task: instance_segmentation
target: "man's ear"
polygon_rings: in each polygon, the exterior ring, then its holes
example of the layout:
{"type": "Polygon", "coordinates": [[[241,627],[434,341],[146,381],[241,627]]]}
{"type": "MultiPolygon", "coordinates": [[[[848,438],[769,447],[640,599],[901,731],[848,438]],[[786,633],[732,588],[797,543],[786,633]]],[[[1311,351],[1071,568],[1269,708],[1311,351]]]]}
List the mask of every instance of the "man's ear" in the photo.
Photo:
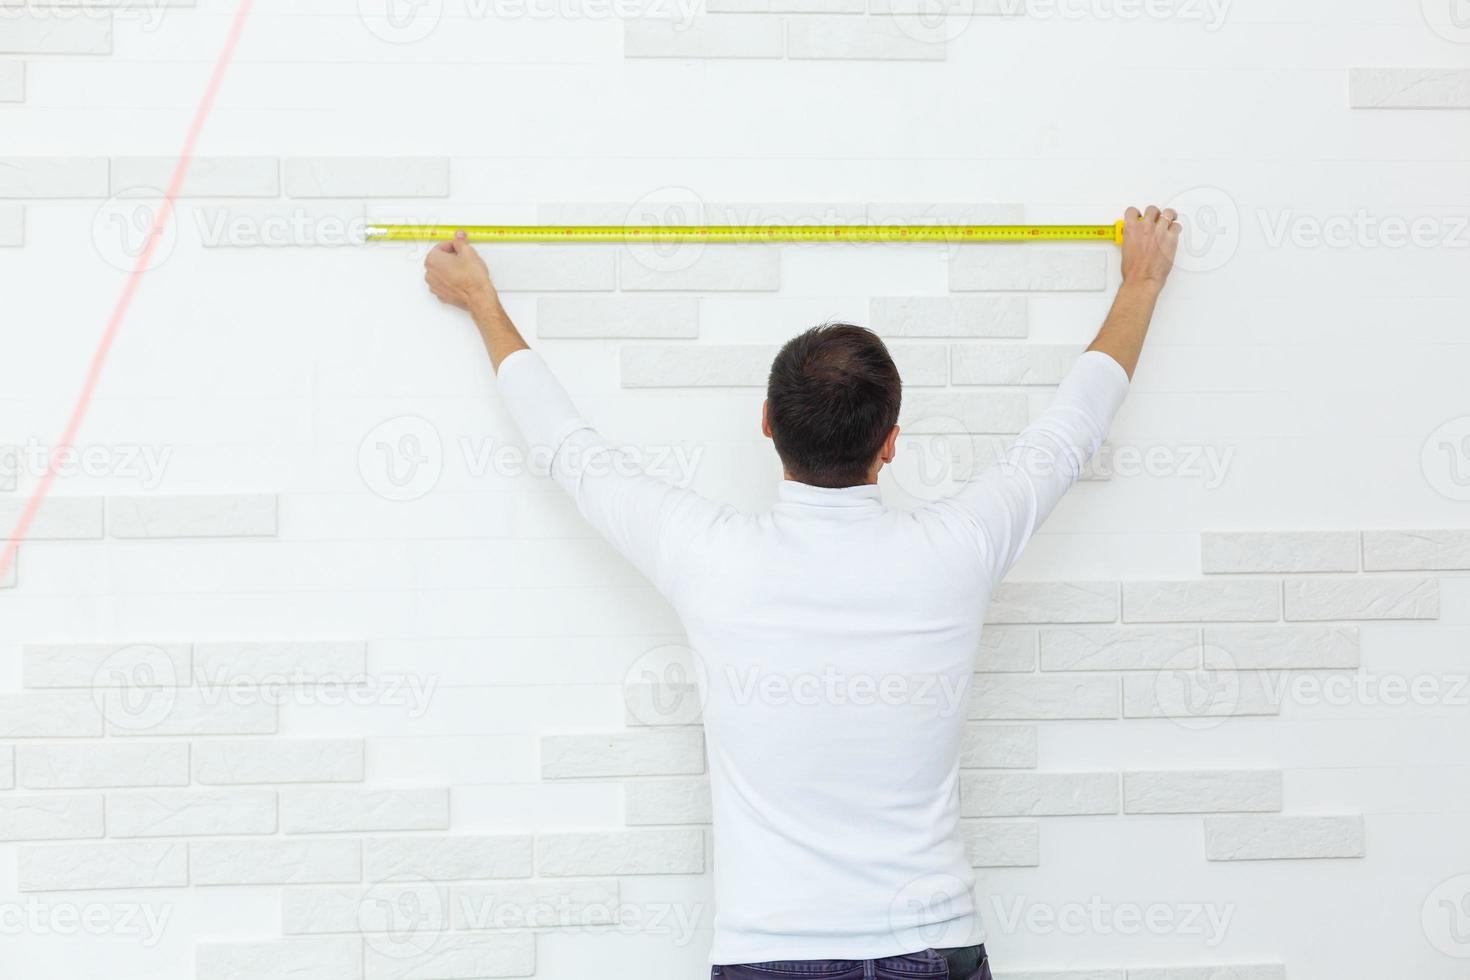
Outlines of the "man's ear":
{"type": "Polygon", "coordinates": [[[761,413],[761,429],[764,436],[768,438],[773,438],[768,416],[768,401],[763,401],[761,413]]]}
{"type": "Polygon", "coordinates": [[[896,445],[897,439],[900,433],[900,429],[896,424],[891,430],[884,442],[880,454],[881,463],[886,464],[891,464],[896,455],[896,445]]]}

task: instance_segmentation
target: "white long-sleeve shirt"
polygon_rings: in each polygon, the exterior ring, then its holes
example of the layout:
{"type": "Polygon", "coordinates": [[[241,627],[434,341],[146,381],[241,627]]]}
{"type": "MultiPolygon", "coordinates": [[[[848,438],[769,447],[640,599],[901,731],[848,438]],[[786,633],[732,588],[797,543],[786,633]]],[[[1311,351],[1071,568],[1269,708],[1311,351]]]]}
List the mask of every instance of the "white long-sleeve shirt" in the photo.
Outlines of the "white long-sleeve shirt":
{"type": "Polygon", "coordinates": [[[1061,384],[1052,405],[1022,432],[1005,458],[946,499],[907,513],[885,508],[875,485],[830,490],[786,481],[771,512],[751,515],[609,462],[614,451],[581,416],[538,354],[520,350],[501,363],[498,388],[532,449],[551,454],[553,475],[574,498],[583,516],[648,577],[676,609],[699,658],[714,819],[715,934],[709,961],[722,964],[798,959],[864,959],[981,942],[984,934],[972,898],[974,877],[959,831],[959,764],[968,693],[990,594],[1103,440],[1129,385],[1123,368],[1100,351],[1085,353],[1061,384]]]}

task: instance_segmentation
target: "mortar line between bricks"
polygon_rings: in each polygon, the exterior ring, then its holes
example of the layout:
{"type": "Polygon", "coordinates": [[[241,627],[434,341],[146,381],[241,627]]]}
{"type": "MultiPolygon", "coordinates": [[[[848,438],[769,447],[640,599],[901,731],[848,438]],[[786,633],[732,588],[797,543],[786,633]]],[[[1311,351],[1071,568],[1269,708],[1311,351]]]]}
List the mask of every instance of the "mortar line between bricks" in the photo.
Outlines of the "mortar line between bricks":
{"type": "Polygon", "coordinates": [[[174,202],[180,192],[205,124],[209,117],[249,15],[253,0],[241,0],[189,125],[168,186],[153,220],[147,240],[125,282],[93,353],[79,394],[63,431],[49,456],[46,470],[13,529],[0,556],[0,579],[6,575],[14,563],[17,552],[55,480],[61,455],[69,451],[85,418],[112,345],[150,263],[158,242],[172,217],[174,202]]]}

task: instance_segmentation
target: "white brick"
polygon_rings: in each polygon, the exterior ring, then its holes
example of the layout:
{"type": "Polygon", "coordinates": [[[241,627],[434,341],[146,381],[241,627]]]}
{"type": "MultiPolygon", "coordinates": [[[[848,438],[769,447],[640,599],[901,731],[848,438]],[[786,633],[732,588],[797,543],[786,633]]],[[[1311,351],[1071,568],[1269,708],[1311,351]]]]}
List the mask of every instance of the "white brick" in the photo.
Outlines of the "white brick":
{"type": "Polygon", "coordinates": [[[641,830],[636,831],[593,833],[562,833],[542,835],[537,840],[537,866],[539,874],[552,877],[613,875],[676,874],[700,874],[705,870],[703,830],[641,830]]]}
{"type": "Polygon", "coordinates": [[[1036,767],[1038,755],[1037,730],[1034,726],[989,725],[967,724],[962,741],[960,760],[960,768],[1005,769],[1028,769],[1036,767]]]}
{"type": "Polygon", "coordinates": [[[872,202],[867,207],[867,223],[881,225],[905,224],[928,225],[966,225],[1015,224],[1024,220],[1024,206],[1011,203],[973,202],[872,202]]]}
{"type": "Polygon", "coordinates": [[[1284,966],[1279,964],[1229,964],[1216,966],[1197,966],[1130,968],[1127,974],[1128,980],[1286,980],[1287,974],[1284,966]]]}
{"type": "Polygon", "coordinates": [[[63,795],[21,796],[7,795],[0,798],[0,841],[100,838],[104,836],[104,808],[102,795],[63,795]]]}
{"type": "Polygon", "coordinates": [[[706,222],[706,205],[690,190],[678,196],[657,194],[635,201],[558,201],[537,203],[535,220],[545,225],[604,225],[623,226],[697,225],[706,222]]]}
{"type": "Polygon", "coordinates": [[[313,198],[443,198],[450,194],[450,166],[447,158],[373,157],[314,157],[310,158],[287,158],[284,163],[284,183],[287,196],[313,198]]]}
{"type": "Polygon", "coordinates": [[[517,835],[414,837],[371,839],[365,845],[366,876],[371,880],[383,880],[399,876],[444,880],[529,877],[532,872],[533,842],[531,836],[517,835]]]}
{"type": "Polygon", "coordinates": [[[1470,70],[1433,68],[1351,68],[1349,72],[1350,106],[1357,109],[1389,108],[1406,109],[1470,109],[1470,70]]]}
{"type": "Polygon", "coordinates": [[[281,799],[281,828],[284,833],[324,833],[350,831],[416,830],[442,830],[448,828],[449,794],[447,789],[422,788],[389,790],[324,789],[295,789],[283,792],[281,799]]]}
{"type": "Polygon", "coordinates": [[[633,732],[623,733],[576,735],[546,735],[541,738],[542,777],[548,779],[560,778],[698,774],[704,772],[704,750],[702,734],[697,732],[633,732]]]}
{"type": "Polygon", "coordinates": [[[992,674],[976,676],[973,684],[968,717],[979,720],[1086,719],[1106,719],[1119,717],[1119,686],[1116,678],[1084,676],[1031,676],[992,674]]]}
{"type": "Polygon", "coordinates": [[[351,840],[242,840],[238,841],[196,841],[189,844],[188,857],[191,881],[196,885],[299,884],[356,882],[363,876],[359,841],[351,840]]]}
{"type": "Polygon", "coordinates": [[[699,301],[697,297],[672,296],[610,297],[551,296],[538,299],[536,334],[543,339],[621,338],[695,339],[699,331],[699,301]]]}
{"type": "Polygon", "coordinates": [[[1436,619],[1439,615],[1439,590],[1437,580],[1428,578],[1401,578],[1356,577],[1295,580],[1286,583],[1286,619],[1296,621],[1351,620],[1401,620],[1436,619]]]}
{"type": "Polygon", "coordinates": [[[778,225],[857,225],[866,223],[866,204],[850,202],[759,202],[745,201],[741,202],[705,202],[703,211],[706,223],[757,229],[778,225]]]}
{"type": "Polygon", "coordinates": [[[1239,716],[1266,716],[1279,714],[1281,695],[1276,678],[1257,671],[1191,670],[1176,669],[1147,674],[1129,674],[1123,676],[1123,714],[1125,718],[1172,718],[1201,721],[1239,716]]]}
{"type": "Polygon", "coordinates": [[[777,347],[762,345],[634,345],[620,348],[621,385],[626,388],[655,387],[765,387],[777,347]]]}
{"type": "Polygon", "coordinates": [[[1029,772],[981,773],[961,773],[961,811],[964,816],[993,817],[1113,814],[1119,811],[1118,776],[1114,773],[1037,773],[1029,772]]]}
{"type": "Polygon", "coordinates": [[[17,770],[21,785],[35,789],[97,788],[151,786],[183,786],[189,784],[189,748],[187,744],[170,742],[146,743],[87,743],[73,744],[42,744],[22,745],[17,748],[17,770]]]}
{"type": "Polygon", "coordinates": [[[954,18],[981,16],[1025,16],[1027,11],[1023,0],[944,0],[943,5],[936,5],[933,0],[871,0],[868,10],[873,14],[904,15],[925,17],[932,20],[942,10],[944,15],[954,18]]]}
{"type": "Polygon", "coordinates": [[[732,13],[746,13],[859,14],[865,12],[865,0],[706,0],[706,9],[711,12],[732,13]]]}
{"type": "Polygon", "coordinates": [[[277,532],[277,501],[274,494],[239,495],[156,496],[109,497],[107,505],[107,523],[113,538],[173,538],[274,536],[277,532]]]}
{"type": "Polygon", "coordinates": [[[1451,570],[1470,570],[1470,530],[1454,529],[1450,530],[1399,530],[1367,531],[1363,533],[1363,554],[1364,568],[1369,571],[1451,570]]]}
{"type": "Polygon", "coordinates": [[[195,980],[363,980],[363,952],[360,940],[344,938],[313,938],[244,943],[199,943],[196,949],[195,980]]]}
{"type": "Polygon", "coordinates": [[[16,103],[23,102],[25,98],[25,86],[26,70],[24,62],[13,60],[0,60],[0,103],[16,103]]]}
{"type": "Polygon", "coordinates": [[[781,58],[783,49],[782,19],[775,17],[751,16],[703,16],[686,23],[672,19],[644,18],[629,19],[625,23],[624,55],[629,58],[781,58]]]}
{"type": "Polygon", "coordinates": [[[1358,571],[1359,537],[1358,532],[1218,532],[1201,534],[1201,560],[1203,573],[1232,573],[1273,572],[1280,573],[1358,571]]]}
{"type": "MultiPolygon", "coordinates": [[[[407,950],[385,949],[370,943],[365,951],[365,980],[486,980],[503,977],[529,977],[535,973],[535,936],[528,932],[476,936],[446,935],[433,939],[427,952],[407,956],[407,950]]],[[[414,948],[421,942],[429,943],[427,937],[415,937],[414,948]]]]}
{"type": "Polygon", "coordinates": [[[91,695],[84,693],[46,693],[0,694],[0,738],[48,737],[79,737],[100,736],[103,732],[103,716],[91,695]]]}
{"type": "Polygon", "coordinates": [[[1028,332],[1028,303],[1024,297],[875,297],[870,300],[871,329],[883,336],[951,338],[1024,338],[1028,332]]]}
{"type": "Polygon", "coordinates": [[[901,428],[907,434],[1017,434],[1028,422],[1028,406],[1025,394],[1008,392],[971,392],[950,390],[934,392],[906,392],[902,400],[901,428]]]}
{"type": "Polygon", "coordinates": [[[1128,582],[1123,584],[1123,619],[1127,622],[1275,621],[1281,617],[1281,584],[1275,580],[1245,579],[1227,580],[1161,582],[1128,582]]]}
{"type": "Polygon", "coordinates": [[[185,886],[190,879],[186,845],[179,843],[122,843],[19,848],[17,884],[22,892],[66,890],[120,889],[185,886]]]}
{"type": "Polygon", "coordinates": [[[184,686],[192,683],[190,644],[168,643],[130,643],[124,644],[27,645],[22,648],[23,685],[28,688],[81,688],[129,686],[156,687],[184,686]]]}
{"type": "MultiPolygon", "coordinates": [[[[629,345],[620,349],[621,384],[626,388],[664,387],[766,387],[772,361],[780,348],[770,345],[629,345]]],[[[949,356],[942,346],[898,345],[889,349],[905,386],[932,387],[945,385],[949,356]]]]}
{"type": "Polygon", "coordinates": [[[201,741],[192,745],[194,780],[206,785],[313,782],[360,782],[364,776],[364,742],[360,739],[315,739],[281,740],[272,739],[255,741],[201,741]]]}
{"type": "Polygon", "coordinates": [[[889,345],[888,349],[898,369],[904,387],[939,387],[946,385],[949,371],[949,352],[944,346],[932,345],[889,345]]]}
{"type": "Polygon", "coordinates": [[[1359,816],[1239,816],[1235,817],[1209,817],[1205,819],[1206,857],[1213,861],[1363,857],[1365,851],[1363,818],[1359,816]]]}
{"type": "Polygon", "coordinates": [[[627,781],[624,785],[625,823],[630,826],[689,824],[708,824],[712,822],[712,807],[709,782],[701,778],[682,778],[678,779],[640,779],[627,781]]]}
{"type": "Polygon", "coordinates": [[[1032,822],[967,821],[960,821],[960,831],[970,863],[973,867],[1037,867],[1040,863],[1039,845],[1040,831],[1039,824],[1032,822]]]}
{"type": "MultiPolygon", "coordinates": [[[[47,496],[24,534],[27,540],[93,540],[102,538],[103,520],[103,506],[101,497],[81,497],[47,496]]],[[[8,539],[29,502],[22,499],[0,500],[0,540],[8,539]]]]}
{"type": "Polygon", "coordinates": [[[1187,656],[1195,663],[1199,662],[1200,634],[1199,629],[1174,627],[1078,627],[1074,628],[1049,628],[1041,631],[1041,669],[1045,671],[1090,670],[1148,670],[1182,664],[1187,656]]]}
{"type": "Polygon", "coordinates": [[[104,706],[108,735],[126,736],[274,734],[278,723],[278,707],[259,692],[241,688],[226,691],[217,689],[206,691],[199,688],[149,689],[133,688],[105,691],[104,706]]]}
{"type": "Polygon", "coordinates": [[[1343,668],[1356,669],[1361,663],[1359,630],[1354,626],[1333,626],[1320,627],[1303,626],[1287,627],[1205,627],[1203,638],[1205,667],[1245,670],[1260,669],[1290,669],[1309,670],[1343,668]]]}
{"type": "Polygon", "coordinates": [[[20,12],[0,17],[0,54],[110,54],[112,50],[112,14],[94,9],[83,11],[69,10],[47,11],[30,7],[20,12]]]}
{"type": "Polygon", "coordinates": [[[437,932],[449,928],[449,889],[446,885],[404,880],[390,880],[361,885],[289,888],[282,893],[282,932],[287,935],[308,935],[328,933],[368,933],[397,932],[401,934],[416,934],[421,931],[437,932]]]}
{"type": "MultiPolygon", "coordinates": [[[[190,162],[177,197],[182,198],[213,197],[235,198],[276,197],[280,194],[279,165],[274,157],[194,157],[190,162]]],[[[111,162],[111,190],[113,194],[151,190],[163,192],[169,188],[178,160],[173,157],[114,157],[111,162]]]]}
{"type": "Polygon", "coordinates": [[[774,291],[780,288],[780,250],[764,245],[697,245],[683,247],[699,250],[688,254],[693,261],[683,262],[683,252],[676,254],[681,261],[656,262],[652,254],[624,248],[618,252],[619,282],[624,291],[674,290],[708,292],[745,291],[774,291]]]}
{"type": "Polygon", "coordinates": [[[1282,774],[1277,771],[1254,770],[1125,772],[1123,776],[1124,812],[1131,813],[1275,812],[1282,808],[1282,774]]]}
{"type": "MultiPolygon", "coordinates": [[[[72,157],[0,157],[0,198],[38,199],[43,198],[108,198],[108,162],[106,158],[72,157]]],[[[0,32],[4,31],[9,18],[0,18],[0,32]]]]}
{"type": "Polygon", "coordinates": [[[1104,582],[1003,582],[993,591],[985,622],[992,624],[1107,623],[1118,619],[1118,584],[1104,582]]]}
{"type": "Polygon", "coordinates": [[[1101,291],[1108,285],[1108,257],[1104,249],[1088,245],[1075,248],[1055,248],[1030,244],[1006,245],[971,245],[959,249],[951,259],[949,269],[949,287],[956,291],[1101,291]]]}
{"type": "MultiPolygon", "coordinates": [[[[0,203],[0,247],[22,247],[25,243],[25,211],[24,206],[0,203]]],[[[4,474],[0,476],[0,489],[13,490],[16,484],[13,457],[6,461],[4,474]]]]}
{"type": "Polygon", "coordinates": [[[1000,344],[956,344],[951,347],[952,382],[956,384],[1013,385],[1054,385],[1059,383],[1076,363],[1081,353],[1077,347],[1068,345],[1000,344]]]}
{"type": "Polygon", "coordinates": [[[159,792],[111,794],[107,802],[107,824],[109,836],[122,838],[141,837],[271,834],[276,831],[276,794],[268,791],[250,790],[218,792],[159,792]]]}
{"type": "Polygon", "coordinates": [[[519,245],[515,246],[492,246],[479,249],[488,266],[496,287],[500,292],[560,292],[611,291],[617,287],[616,250],[601,246],[541,245],[519,245]]]}
{"type": "Polygon", "coordinates": [[[1035,670],[1037,659],[1037,630],[997,627],[983,629],[975,671],[984,673],[1031,672],[1035,670]]]}
{"type": "Polygon", "coordinates": [[[610,924],[618,920],[620,892],[617,880],[587,880],[583,881],[539,881],[452,886],[450,904],[454,928],[473,930],[528,927],[535,928],[579,925],[610,924]]]}
{"type": "Polygon", "coordinates": [[[0,746],[0,790],[13,789],[16,783],[15,749],[10,746],[0,746]]]}
{"type": "Polygon", "coordinates": [[[295,641],[198,643],[194,647],[194,671],[201,684],[220,685],[245,682],[278,684],[293,683],[342,683],[358,681],[366,677],[366,644],[361,641],[295,641]]]}
{"type": "Polygon", "coordinates": [[[921,39],[891,20],[862,17],[853,18],[841,16],[813,16],[789,19],[787,25],[787,54],[794,59],[892,60],[938,61],[946,58],[946,46],[942,40],[921,39]]]}

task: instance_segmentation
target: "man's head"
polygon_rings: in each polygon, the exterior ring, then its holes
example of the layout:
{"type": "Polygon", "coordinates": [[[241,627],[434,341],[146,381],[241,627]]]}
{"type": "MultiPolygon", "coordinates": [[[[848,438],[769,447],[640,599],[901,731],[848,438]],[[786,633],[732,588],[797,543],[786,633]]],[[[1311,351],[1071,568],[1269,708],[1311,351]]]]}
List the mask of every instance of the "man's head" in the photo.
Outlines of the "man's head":
{"type": "Polygon", "coordinates": [[[837,322],[812,328],[786,343],[772,362],[762,429],[773,441],[790,479],[830,489],[873,483],[878,469],[894,457],[901,392],[900,375],[883,342],[871,330],[837,322]]]}

